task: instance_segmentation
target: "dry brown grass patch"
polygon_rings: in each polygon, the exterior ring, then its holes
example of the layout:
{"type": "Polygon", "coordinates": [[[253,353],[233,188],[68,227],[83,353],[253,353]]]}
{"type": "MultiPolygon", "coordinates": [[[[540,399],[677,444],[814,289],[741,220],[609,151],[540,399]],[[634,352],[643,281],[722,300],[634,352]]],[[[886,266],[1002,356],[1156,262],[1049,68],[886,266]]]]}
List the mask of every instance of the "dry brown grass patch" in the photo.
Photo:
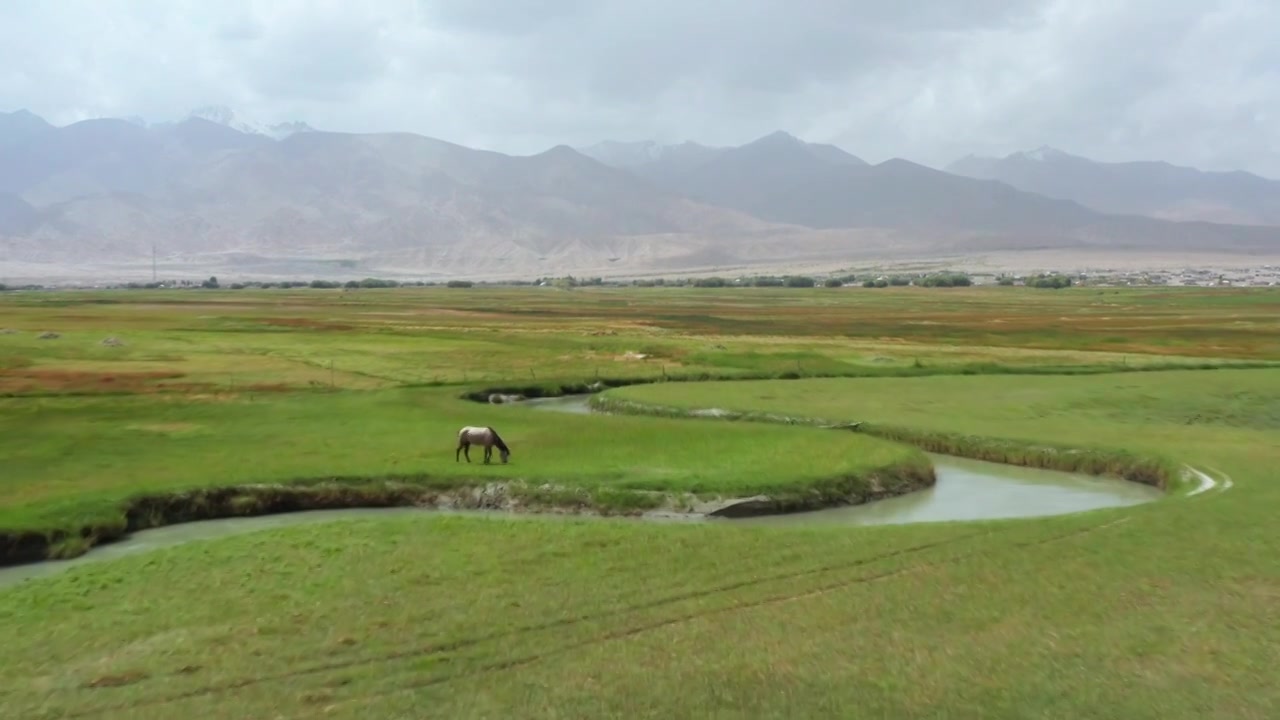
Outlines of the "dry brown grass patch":
{"type": "Polygon", "coordinates": [[[279,318],[264,318],[260,322],[273,326],[322,330],[347,331],[357,329],[357,325],[294,317],[281,317],[279,318]]]}
{"type": "Polygon", "coordinates": [[[156,381],[183,377],[185,373],[170,371],[102,372],[48,369],[18,368],[0,371],[0,392],[20,393],[39,392],[141,392],[158,388],[156,381]]]}

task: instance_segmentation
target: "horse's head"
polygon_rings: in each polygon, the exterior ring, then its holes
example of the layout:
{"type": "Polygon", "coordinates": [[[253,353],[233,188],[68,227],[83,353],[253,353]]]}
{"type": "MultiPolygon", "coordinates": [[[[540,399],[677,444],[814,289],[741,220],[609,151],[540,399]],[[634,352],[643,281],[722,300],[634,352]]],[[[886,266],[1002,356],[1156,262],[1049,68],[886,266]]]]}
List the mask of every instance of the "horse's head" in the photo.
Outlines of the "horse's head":
{"type": "Polygon", "coordinates": [[[509,449],[499,449],[500,458],[502,463],[506,464],[511,453],[509,449]]]}

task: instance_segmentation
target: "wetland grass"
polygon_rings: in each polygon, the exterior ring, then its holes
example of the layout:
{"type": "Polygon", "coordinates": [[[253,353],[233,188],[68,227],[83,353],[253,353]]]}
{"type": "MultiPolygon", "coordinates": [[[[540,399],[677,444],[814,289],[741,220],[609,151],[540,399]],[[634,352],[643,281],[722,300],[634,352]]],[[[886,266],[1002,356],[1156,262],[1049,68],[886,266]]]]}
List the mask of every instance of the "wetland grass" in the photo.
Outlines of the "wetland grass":
{"type": "Polygon", "coordinates": [[[871,292],[761,288],[716,290],[583,288],[567,293],[540,288],[475,288],[464,293],[438,288],[398,288],[348,292],[320,290],[50,292],[0,295],[6,327],[18,331],[0,336],[0,396],[101,393],[207,394],[317,389],[364,390],[408,385],[477,387],[588,383],[601,378],[631,381],[829,376],[924,375],[951,370],[971,374],[1012,371],[1058,373],[1276,362],[1280,355],[1280,304],[1273,293],[1143,289],[1046,293],[1012,288],[892,289],[871,292]],[[55,341],[36,337],[50,327],[62,335],[55,341]],[[121,338],[124,346],[102,346],[107,336],[121,338]]]}
{"type": "Polygon", "coordinates": [[[497,483],[524,499],[544,504],[559,488],[565,498],[579,491],[590,508],[610,512],[656,504],[651,493],[724,498],[769,495],[787,508],[818,507],[883,492],[902,492],[931,483],[932,471],[920,451],[871,438],[816,435],[789,428],[745,427],[726,433],[673,420],[638,418],[602,425],[594,418],[517,412],[458,399],[448,389],[399,389],[352,393],[311,393],[229,398],[219,402],[174,403],[155,396],[46,398],[0,417],[6,451],[4,495],[0,497],[0,529],[10,534],[9,545],[26,558],[43,537],[61,547],[75,547],[67,538],[110,539],[126,531],[190,519],[313,508],[469,501],[440,494],[497,483]],[[509,465],[456,462],[453,453],[458,427],[476,422],[497,426],[514,451],[509,465]]]}
{"type": "Polygon", "coordinates": [[[7,717],[650,717],[1272,718],[1280,698],[1273,676],[1280,639],[1280,534],[1274,533],[1280,369],[1235,369],[1044,375],[938,374],[948,367],[1193,366],[1280,359],[1280,293],[1241,290],[964,288],[935,291],[578,289],[570,293],[474,288],[467,291],[52,293],[0,297],[10,334],[0,336],[0,381],[9,370],[185,370],[194,387],[94,396],[92,389],[0,399],[3,519],[29,528],[90,520],[130,495],[206,490],[228,480],[273,485],[291,479],[425,477],[450,483],[465,480],[447,459],[458,420],[492,422],[513,445],[513,465],[470,469],[489,481],[515,470],[536,480],[566,477],[604,494],[675,486],[711,491],[777,490],[778,478],[834,479],[917,450],[852,432],[674,418],[586,417],[478,405],[457,396],[484,387],[556,386],[659,375],[648,360],[615,359],[644,346],[674,374],[802,373],[806,367],[924,368],[930,376],[630,385],[603,396],[678,407],[857,421],[926,438],[1004,440],[1009,447],[1110,449],[1197,466],[1232,485],[1142,505],[1033,519],[892,526],[800,528],[434,517],[324,522],[190,544],[80,567],[0,591],[0,715],[7,717]],[[253,373],[287,390],[247,391],[253,373]],[[63,337],[39,342],[29,337],[48,328],[63,337]],[[97,345],[107,335],[122,337],[124,348],[97,345]]]}

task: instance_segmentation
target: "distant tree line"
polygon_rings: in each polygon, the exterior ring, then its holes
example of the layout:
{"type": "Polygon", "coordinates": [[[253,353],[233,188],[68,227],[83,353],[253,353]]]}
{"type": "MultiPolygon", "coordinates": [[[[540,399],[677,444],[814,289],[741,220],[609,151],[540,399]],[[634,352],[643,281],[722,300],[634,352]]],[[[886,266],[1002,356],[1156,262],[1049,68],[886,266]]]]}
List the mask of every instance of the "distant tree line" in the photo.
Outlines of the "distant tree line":
{"type": "Polygon", "coordinates": [[[1055,289],[1069,287],[1073,285],[1073,280],[1070,276],[1055,274],[1041,274],[1024,280],[1024,284],[1029,287],[1055,289]]]}
{"type": "MultiPolygon", "coordinates": [[[[223,288],[235,290],[252,289],[294,289],[301,288],[324,289],[351,289],[374,288],[417,287],[435,286],[443,283],[424,281],[401,281],[377,278],[343,281],[317,279],[309,281],[300,280],[235,282],[229,285],[222,285],[215,275],[198,283],[186,280],[148,282],[144,283],[132,282],[110,286],[123,289],[175,289],[196,287],[206,289],[218,289],[223,288]]],[[[449,287],[470,287],[473,282],[453,280],[446,283],[449,287]]]]}
{"type": "Polygon", "coordinates": [[[787,275],[785,276],[760,276],[749,278],[726,279],[721,277],[699,278],[693,279],[690,284],[696,287],[774,287],[807,288],[815,287],[818,283],[814,277],[787,275]]]}
{"type": "Polygon", "coordinates": [[[616,286],[622,283],[605,283],[602,277],[582,278],[577,278],[572,275],[567,275],[560,277],[543,277],[536,279],[533,283],[534,285],[555,287],[561,289],[570,289],[575,287],[588,286],[602,286],[607,284],[616,286]]]}
{"type": "MultiPolygon", "coordinates": [[[[878,288],[911,286],[937,288],[972,286],[974,282],[969,274],[952,271],[922,273],[874,274],[865,273],[837,275],[821,278],[804,275],[764,275],[727,278],[719,276],[692,278],[649,278],[629,280],[605,280],[600,277],[580,278],[570,275],[555,277],[541,277],[534,280],[484,281],[456,280],[438,281],[405,281],[372,277],[343,281],[329,279],[236,282],[229,285],[222,285],[216,276],[201,280],[184,280],[122,283],[108,286],[113,288],[136,289],[295,289],[299,288],[345,290],[443,286],[449,288],[521,286],[539,286],[566,289],[595,286],[624,287],[680,287],[717,288],[736,287],[835,288],[860,285],[865,288],[878,288]]],[[[1029,287],[1054,289],[1068,287],[1078,283],[1078,278],[1058,273],[1043,273],[1023,279],[1021,283],[1029,287]]],[[[996,278],[997,285],[1008,286],[1018,284],[1018,279],[1005,273],[996,278]]],[[[38,285],[8,286],[0,283],[0,291],[45,289],[38,285]]]]}
{"type": "Polygon", "coordinates": [[[932,274],[882,276],[874,278],[868,278],[862,281],[862,286],[868,288],[881,288],[894,286],[947,287],[967,287],[973,284],[972,278],[965,273],[953,272],[930,273],[932,274]]]}

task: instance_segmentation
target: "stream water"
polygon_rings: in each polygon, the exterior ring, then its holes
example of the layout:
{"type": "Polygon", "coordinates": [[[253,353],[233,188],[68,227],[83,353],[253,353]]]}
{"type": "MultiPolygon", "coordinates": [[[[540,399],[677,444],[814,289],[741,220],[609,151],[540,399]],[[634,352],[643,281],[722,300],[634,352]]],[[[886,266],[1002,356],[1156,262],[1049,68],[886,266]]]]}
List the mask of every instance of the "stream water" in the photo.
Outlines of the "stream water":
{"type": "MultiPolygon", "coordinates": [[[[1056,471],[1043,470],[930,454],[938,480],[934,488],[861,505],[792,514],[712,521],[740,524],[787,526],[823,524],[869,525],[1045,516],[1150,502],[1163,495],[1159,490],[1134,483],[1056,471]]],[[[432,514],[447,514],[514,519],[574,518],[570,515],[539,515],[478,511],[445,511],[417,508],[372,508],[311,511],[276,515],[208,520],[140,531],[120,541],[94,548],[79,558],[0,568],[0,589],[31,578],[54,574],[82,564],[120,557],[197,540],[212,539],[281,527],[346,519],[432,514]]],[[[591,413],[584,396],[528,400],[518,404],[541,411],[591,413]]],[[[644,521],[687,521],[691,518],[655,516],[644,521]]],[[[625,522],[636,519],[597,519],[625,522]]]]}
{"type": "MultiPolygon", "coordinates": [[[[863,525],[1030,517],[1071,513],[1101,508],[1125,506],[1152,501],[1163,495],[1158,489],[1135,483],[1081,474],[1021,467],[929,453],[938,480],[934,487],[906,495],[859,505],[793,514],[734,519],[728,522],[743,524],[789,525],[819,523],[863,525]]],[[[542,411],[591,413],[587,396],[574,396],[532,399],[518,404],[542,411]]]]}

